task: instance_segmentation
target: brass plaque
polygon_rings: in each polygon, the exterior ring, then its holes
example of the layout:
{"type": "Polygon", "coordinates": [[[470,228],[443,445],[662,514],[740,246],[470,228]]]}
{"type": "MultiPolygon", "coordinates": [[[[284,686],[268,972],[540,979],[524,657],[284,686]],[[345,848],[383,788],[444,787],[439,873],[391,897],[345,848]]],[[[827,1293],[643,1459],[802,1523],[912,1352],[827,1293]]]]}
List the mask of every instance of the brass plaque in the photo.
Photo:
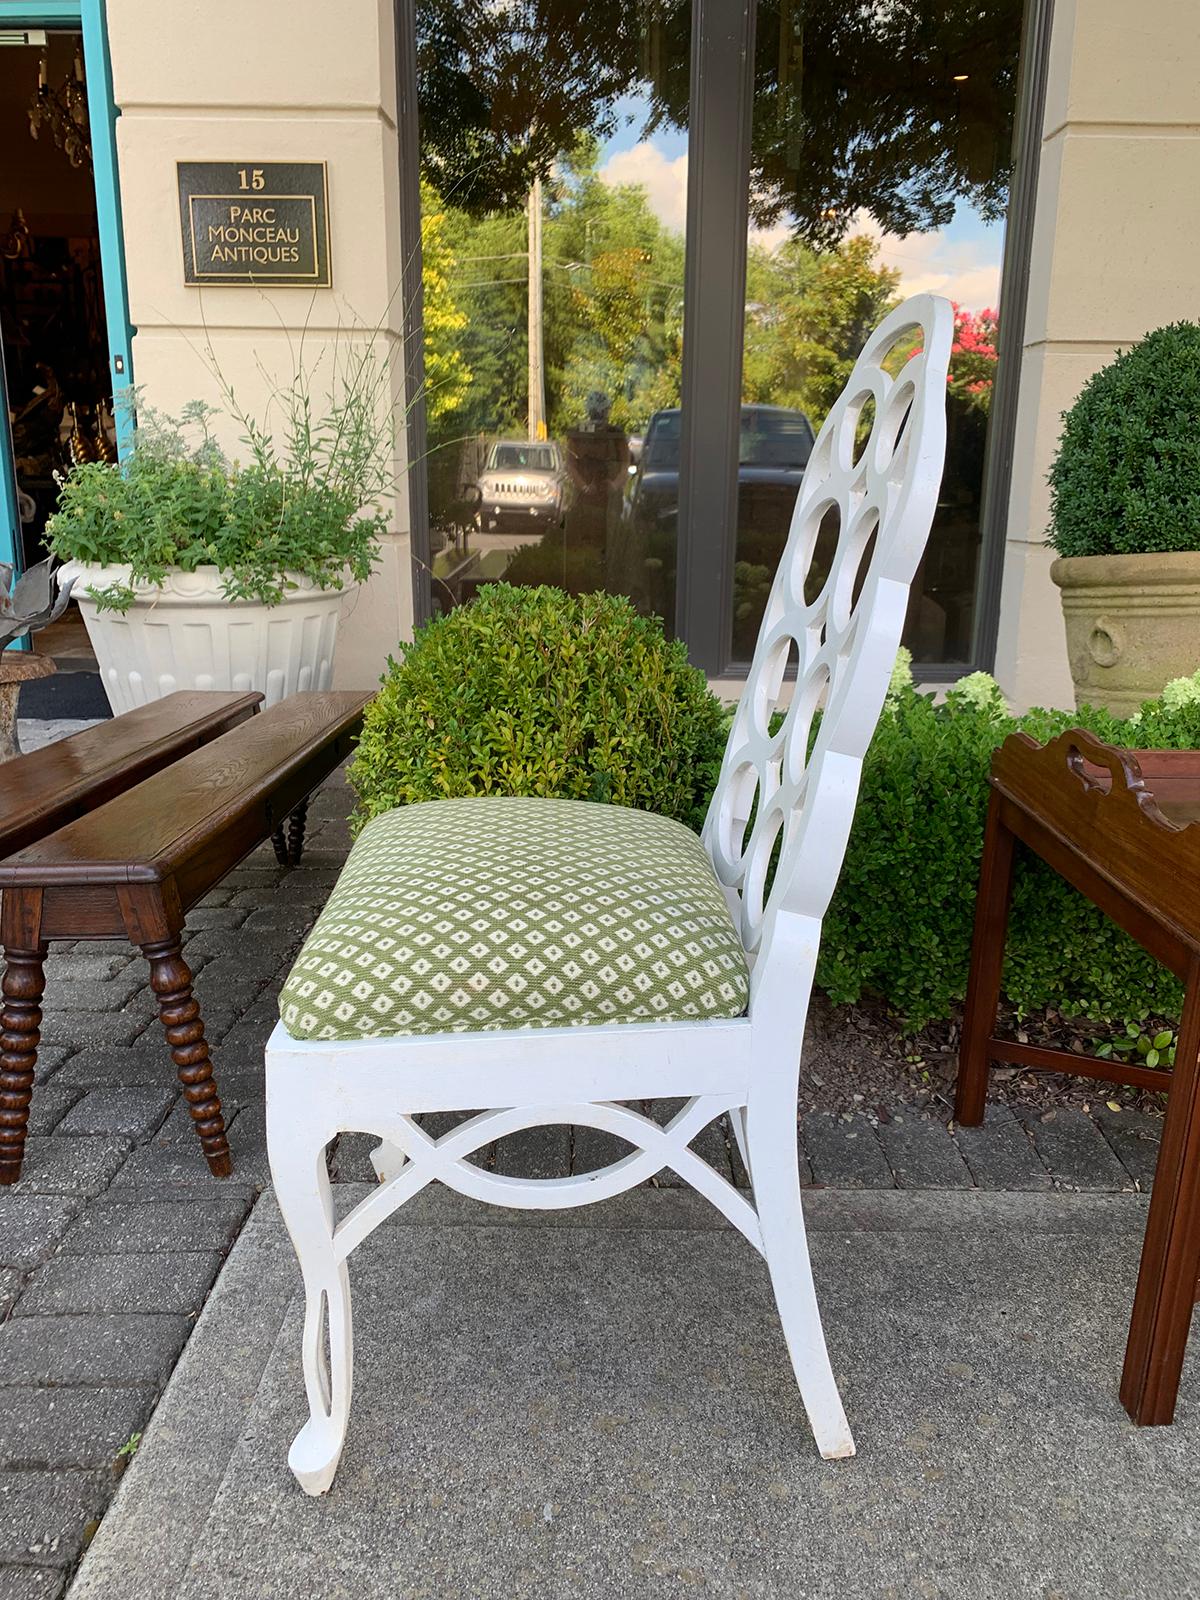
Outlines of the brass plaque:
{"type": "Polygon", "coordinates": [[[326,167],[324,163],[236,162],[177,162],[185,284],[317,287],[331,287],[326,167]]]}

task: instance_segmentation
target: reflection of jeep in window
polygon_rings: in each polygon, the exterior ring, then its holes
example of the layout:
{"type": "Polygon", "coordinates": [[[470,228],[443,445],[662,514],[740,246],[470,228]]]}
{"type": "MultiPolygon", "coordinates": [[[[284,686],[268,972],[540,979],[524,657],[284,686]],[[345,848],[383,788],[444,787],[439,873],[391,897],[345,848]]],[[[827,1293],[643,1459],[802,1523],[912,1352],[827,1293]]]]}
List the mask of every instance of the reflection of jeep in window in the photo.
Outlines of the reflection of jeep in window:
{"type": "Polygon", "coordinates": [[[560,524],[563,516],[564,482],[562,458],[557,444],[552,442],[498,441],[492,445],[478,484],[480,496],[477,524],[481,531],[487,532],[534,524],[560,524]]]}

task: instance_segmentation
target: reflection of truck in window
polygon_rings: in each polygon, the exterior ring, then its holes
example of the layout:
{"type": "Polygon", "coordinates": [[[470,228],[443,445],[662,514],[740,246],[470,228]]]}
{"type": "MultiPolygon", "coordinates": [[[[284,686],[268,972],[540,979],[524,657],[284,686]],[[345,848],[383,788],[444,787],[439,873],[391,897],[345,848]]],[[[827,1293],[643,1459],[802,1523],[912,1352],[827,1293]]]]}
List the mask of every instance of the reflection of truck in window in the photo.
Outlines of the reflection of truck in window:
{"type": "MultiPolygon", "coordinates": [[[[767,593],[786,541],[800,485],[815,441],[813,427],[803,411],[749,403],[740,409],[737,527],[732,644],[735,659],[741,660],[752,650],[767,593]]],[[[637,465],[630,469],[626,513],[630,541],[644,554],[647,570],[658,573],[658,596],[651,609],[673,608],[682,416],[677,407],[656,412],[649,420],[637,465]]]]}
{"type": "MultiPolygon", "coordinates": [[[[757,533],[770,540],[777,561],[788,529],[799,486],[816,437],[805,413],[785,408],[752,404],[741,407],[738,484],[738,527],[741,534],[757,533]]],[[[656,412],[650,419],[636,470],[631,474],[628,511],[635,520],[647,525],[675,519],[677,508],[680,459],[681,414],[677,407],[656,412]]]]}
{"type": "Polygon", "coordinates": [[[563,517],[565,476],[559,446],[553,442],[499,440],[492,445],[478,481],[479,505],[476,517],[477,525],[481,532],[506,531],[519,527],[560,525],[563,517]]]}

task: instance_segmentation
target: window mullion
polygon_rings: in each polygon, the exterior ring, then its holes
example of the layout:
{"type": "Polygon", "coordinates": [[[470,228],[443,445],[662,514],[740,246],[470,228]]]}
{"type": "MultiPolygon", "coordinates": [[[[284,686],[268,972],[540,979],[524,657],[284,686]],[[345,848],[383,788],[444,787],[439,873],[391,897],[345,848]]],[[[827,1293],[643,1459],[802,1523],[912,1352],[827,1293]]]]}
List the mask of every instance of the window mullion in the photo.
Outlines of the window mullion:
{"type": "Polygon", "coordinates": [[[722,672],[731,652],[732,585],[737,528],[738,472],[753,90],[755,0],[693,0],[678,529],[677,630],[688,645],[692,661],[712,675],[722,672]]]}

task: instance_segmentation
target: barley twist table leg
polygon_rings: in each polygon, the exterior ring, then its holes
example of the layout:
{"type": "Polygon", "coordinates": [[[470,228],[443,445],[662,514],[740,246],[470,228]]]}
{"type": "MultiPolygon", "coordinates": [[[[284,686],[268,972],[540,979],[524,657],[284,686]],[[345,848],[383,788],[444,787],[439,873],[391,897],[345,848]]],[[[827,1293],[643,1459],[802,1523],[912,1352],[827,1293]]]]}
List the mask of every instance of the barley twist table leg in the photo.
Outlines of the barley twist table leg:
{"type": "Polygon", "coordinates": [[[8,949],[2,987],[3,1003],[0,1013],[0,1184],[14,1184],[20,1176],[42,1019],[41,1001],[45,986],[44,963],[48,946],[43,942],[34,950],[8,949]]]}
{"type": "Polygon", "coordinates": [[[232,1166],[219,1098],[213,1077],[212,1064],[198,1002],[193,993],[191,972],[182,956],[179,938],[164,942],[145,944],[141,947],[150,965],[150,984],[158,1000],[159,1014],[209,1168],[216,1177],[228,1176],[232,1166]]]}
{"type": "Polygon", "coordinates": [[[288,824],[287,857],[290,865],[295,866],[300,863],[304,846],[308,801],[306,797],[291,814],[288,824]]]}

